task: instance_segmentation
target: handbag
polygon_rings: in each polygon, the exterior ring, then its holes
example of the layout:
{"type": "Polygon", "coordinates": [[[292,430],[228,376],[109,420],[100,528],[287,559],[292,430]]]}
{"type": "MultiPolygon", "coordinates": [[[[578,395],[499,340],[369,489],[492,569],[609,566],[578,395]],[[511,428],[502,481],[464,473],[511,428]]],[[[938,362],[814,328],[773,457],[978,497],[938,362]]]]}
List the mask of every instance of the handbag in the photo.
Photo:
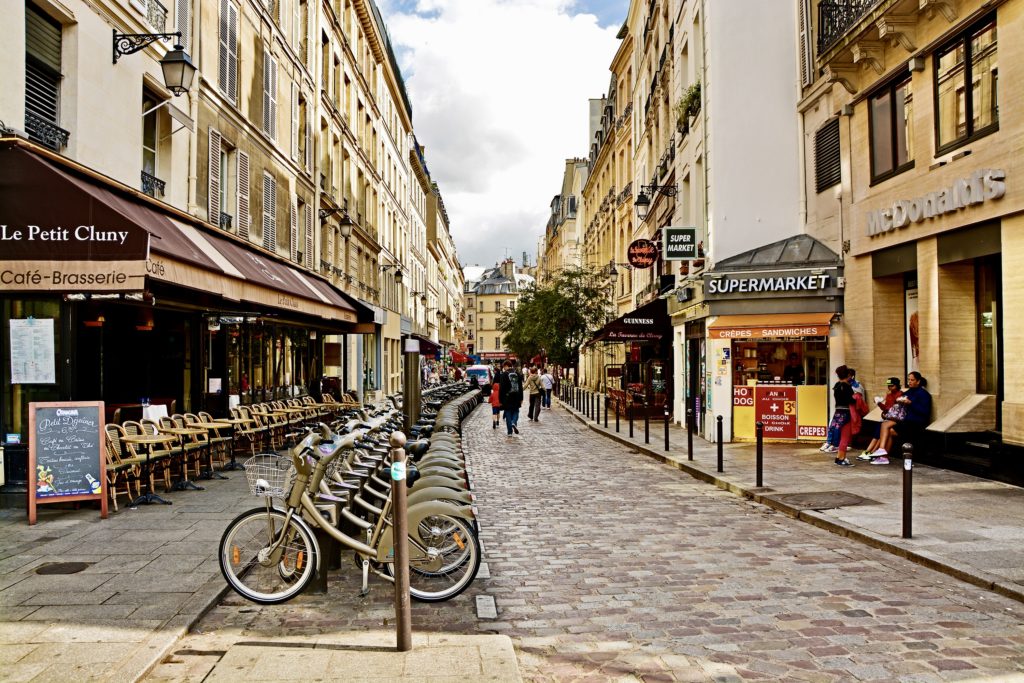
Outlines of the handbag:
{"type": "Polygon", "coordinates": [[[887,411],[882,416],[884,420],[896,422],[901,422],[905,420],[907,415],[906,405],[900,403],[894,403],[894,405],[887,411]]]}

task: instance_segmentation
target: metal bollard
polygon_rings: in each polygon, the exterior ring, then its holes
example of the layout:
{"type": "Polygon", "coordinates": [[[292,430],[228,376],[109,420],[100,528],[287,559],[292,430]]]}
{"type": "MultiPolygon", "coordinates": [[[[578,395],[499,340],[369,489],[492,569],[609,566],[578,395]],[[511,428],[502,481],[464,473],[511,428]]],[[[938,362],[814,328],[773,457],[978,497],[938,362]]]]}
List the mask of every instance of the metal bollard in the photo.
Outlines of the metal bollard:
{"type": "Polygon", "coordinates": [[[667,405],[666,406],[664,416],[664,428],[665,450],[666,452],[670,450],[670,446],[669,439],[670,441],[669,430],[669,422],[670,414],[667,405]]]}
{"type": "Polygon", "coordinates": [[[391,470],[393,507],[395,603],[397,646],[397,651],[403,652],[412,650],[411,604],[409,580],[408,533],[407,502],[405,436],[402,432],[393,432],[390,438],[392,465],[391,470]]]}
{"type": "Polygon", "coordinates": [[[763,433],[764,427],[763,422],[757,420],[756,425],[756,487],[763,487],[763,433]]]}
{"type": "Polygon", "coordinates": [[[695,426],[694,423],[694,412],[692,408],[687,408],[687,446],[688,460],[693,462],[693,435],[695,426]]]}
{"type": "Polygon", "coordinates": [[[650,444],[650,432],[649,409],[648,404],[646,400],[644,402],[644,440],[645,444],[650,444]]]}
{"type": "Polygon", "coordinates": [[[617,434],[620,430],[620,418],[619,403],[616,398],[615,409],[615,430],[617,434]]]}
{"type": "Polygon", "coordinates": [[[721,473],[724,471],[723,442],[723,416],[719,415],[716,419],[717,425],[716,429],[717,441],[717,472],[721,473]]]}
{"type": "Polygon", "coordinates": [[[632,397],[629,397],[629,402],[627,405],[627,409],[629,425],[629,435],[631,439],[634,435],[633,415],[632,410],[633,402],[632,397]]]}
{"type": "Polygon", "coordinates": [[[593,418],[595,423],[600,424],[600,416],[601,396],[598,392],[595,396],[595,409],[593,418]]]}
{"type": "Polygon", "coordinates": [[[904,465],[903,474],[902,537],[908,539],[912,537],[912,498],[913,444],[904,442],[903,449],[904,465]]]}
{"type": "Polygon", "coordinates": [[[608,427],[608,403],[609,397],[606,395],[604,403],[604,428],[607,429],[608,427]]]}

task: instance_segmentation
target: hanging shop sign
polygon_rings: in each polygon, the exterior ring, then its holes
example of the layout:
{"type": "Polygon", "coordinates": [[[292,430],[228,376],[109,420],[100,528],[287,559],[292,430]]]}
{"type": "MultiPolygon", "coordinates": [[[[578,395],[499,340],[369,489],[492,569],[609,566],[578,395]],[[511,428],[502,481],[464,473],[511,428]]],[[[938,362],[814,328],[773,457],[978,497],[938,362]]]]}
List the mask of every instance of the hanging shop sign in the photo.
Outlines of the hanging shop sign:
{"type": "Polygon", "coordinates": [[[627,251],[627,259],[629,264],[633,267],[639,269],[646,269],[653,266],[658,256],[658,245],[653,241],[646,239],[637,239],[630,244],[627,251]]]}
{"type": "Polygon", "coordinates": [[[867,234],[872,237],[946,214],[954,213],[963,208],[1003,197],[1005,193],[1005,171],[998,169],[979,169],[968,177],[955,180],[949,187],[912,199],[898,199],[889,207],[867,212],[867,234]]]}
{"type": "Polygon", "coordinates": [[[688,261],[700,258],[696,227],[664,227],[663,232],[663,253],[665,261],[688,261]]]}

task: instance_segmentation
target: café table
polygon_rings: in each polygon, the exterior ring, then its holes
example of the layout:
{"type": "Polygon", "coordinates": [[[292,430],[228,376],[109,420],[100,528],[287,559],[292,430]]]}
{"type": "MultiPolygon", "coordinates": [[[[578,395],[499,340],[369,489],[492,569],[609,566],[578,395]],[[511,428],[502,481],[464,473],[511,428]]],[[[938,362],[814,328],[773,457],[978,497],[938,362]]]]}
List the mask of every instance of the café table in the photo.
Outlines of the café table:
{"type": "Polygon", "coordinates": [[[172,435],[161,435],[141,434],[137,435],[127,435],[120,437],[123,443],[134,445],[143,446],[146,454],[142,475],[147,491],[130,502],[130,506],[158,503],[168,505],[173,503],[162,498],[152,490],[150,483],[150,458],[153,447],[159,444],[170,444],[178,438],[172,435]]]}
{"type": "Polygon", "coordinates": [[[187,456],[185,449],[185,437],[206,434],[206,430],[192,427],[159,427],[160,432],[176,436],[182,449],[182,464],[181,479],[173,484],[172,490],[205,490],[204,488],[187,479],[187,466],[185,460],[187,456]]]}
{"type": "MultiPolygon", "coordinates": [[[[215,432],[221,429],[228,429],[234,426],[226,421],[215,421],[213,422],[192,422],[188,423],[189,427],[199,429],[204,429],[210,433],[211,438],[215,432]]],[[[198,479],[202,480],[217,479],[226,480],[228,478],[215,471],[211,468],[199,475],[198,479]]],[[[207,447],[212,448],[212,439],[207,447]]],[[[224,469],[228,469],[225,465],[224,469]]]]}

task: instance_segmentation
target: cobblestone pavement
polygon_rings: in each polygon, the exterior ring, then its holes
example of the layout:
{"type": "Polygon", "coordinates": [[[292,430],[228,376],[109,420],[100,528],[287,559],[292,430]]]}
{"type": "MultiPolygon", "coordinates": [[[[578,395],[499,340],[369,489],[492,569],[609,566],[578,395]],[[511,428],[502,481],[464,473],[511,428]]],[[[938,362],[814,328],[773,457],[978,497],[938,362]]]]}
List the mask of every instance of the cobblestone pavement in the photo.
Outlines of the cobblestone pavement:
{"type": "MultiPolygon", "coordinates": [[[[545,411],[539,424],[522,419],[518,438],[490,428],[489,411],[481,408],[466,422],[465,439],[478,499],[489,578],[480,578],[459,599],[438,605],[413,604],[414,632],[499,633],[513,638],[524,680],[807,681],[1024,681],[1024,605],[791,519],[636,454],[593,433],[559,410],[545,411]],[[486,620],[477,616],[477,597],[495,600],[498,617],[486,620]]],[[[234,642],[316,638],[387,629],[393,614],[390,586],[376,580],[367,599],[357,597],[358,577],[352,562],[332,579],[328,596],[304,595],[285,605],[260,608],[230,594],[152,675],[152,680],[200,680],[234,642]]]]}

